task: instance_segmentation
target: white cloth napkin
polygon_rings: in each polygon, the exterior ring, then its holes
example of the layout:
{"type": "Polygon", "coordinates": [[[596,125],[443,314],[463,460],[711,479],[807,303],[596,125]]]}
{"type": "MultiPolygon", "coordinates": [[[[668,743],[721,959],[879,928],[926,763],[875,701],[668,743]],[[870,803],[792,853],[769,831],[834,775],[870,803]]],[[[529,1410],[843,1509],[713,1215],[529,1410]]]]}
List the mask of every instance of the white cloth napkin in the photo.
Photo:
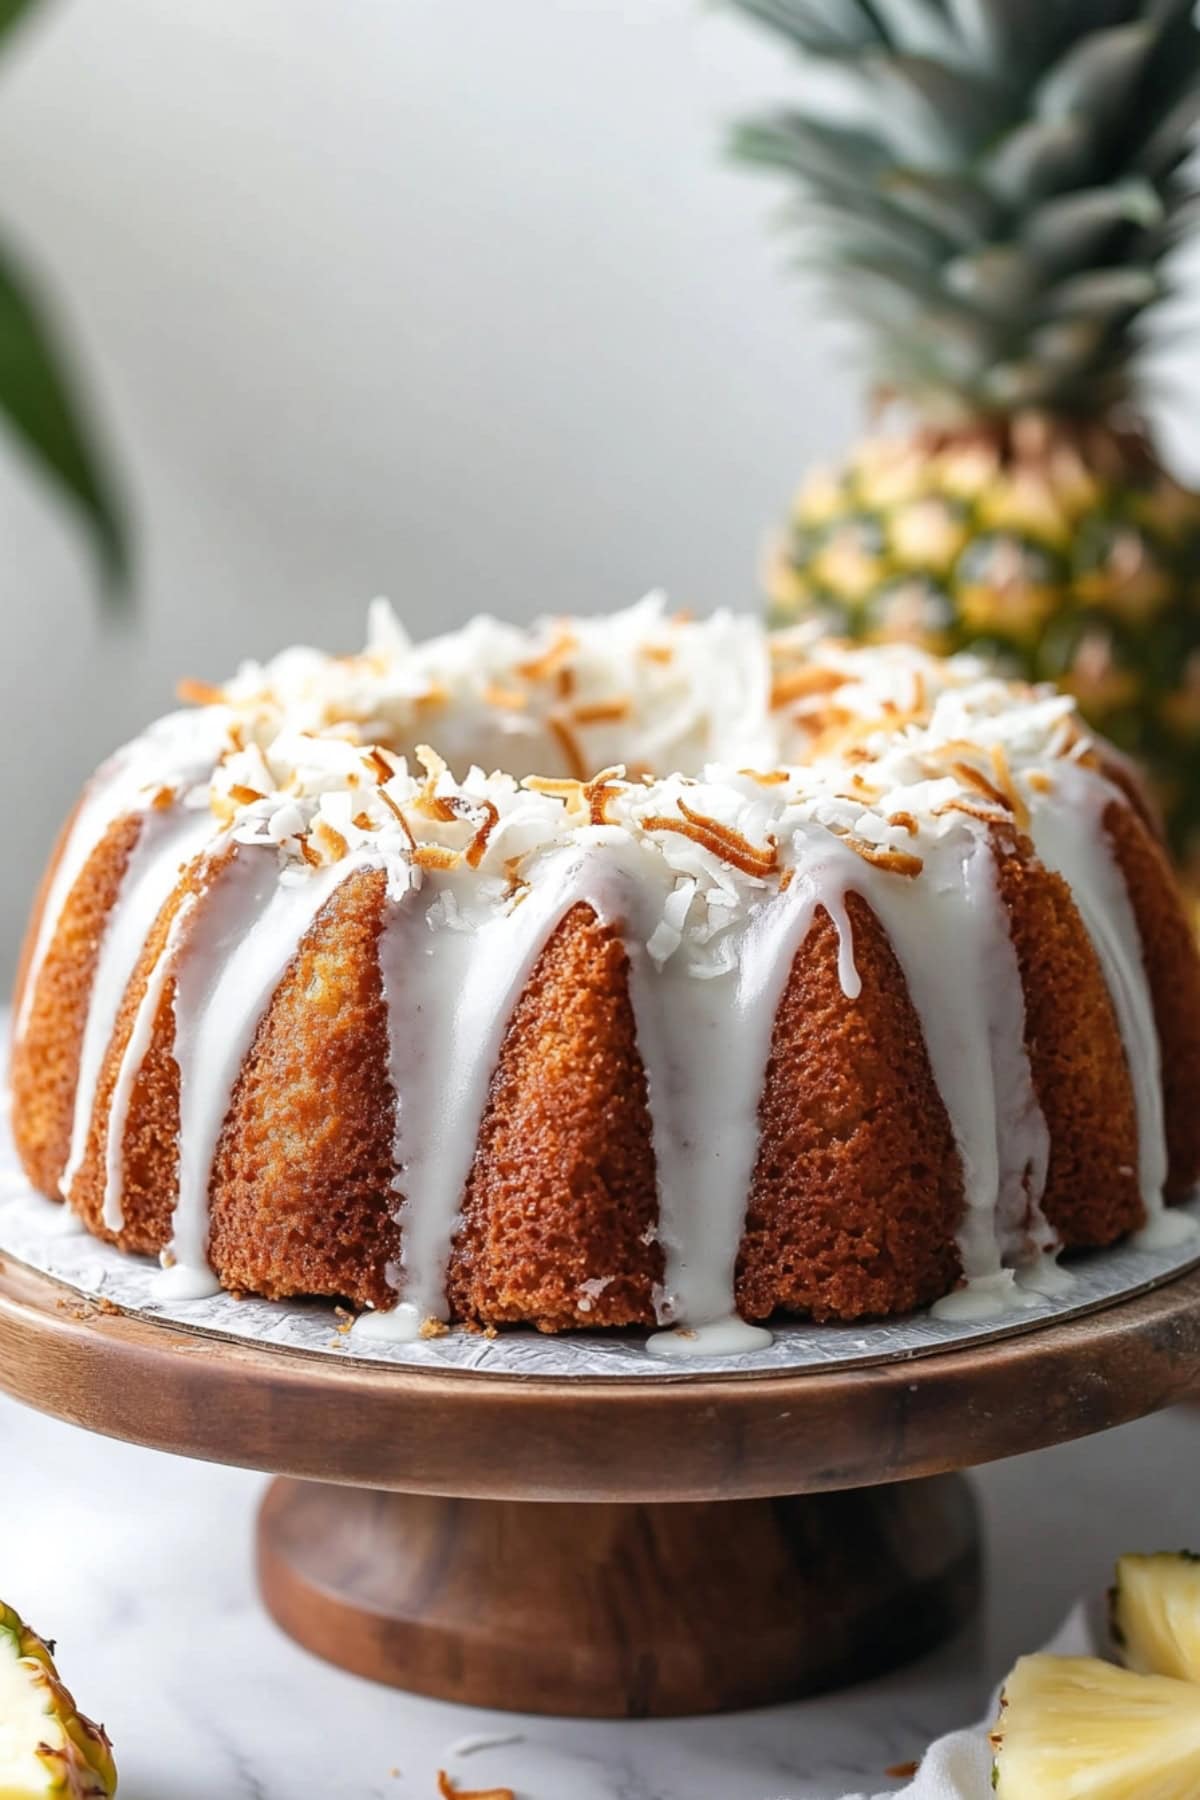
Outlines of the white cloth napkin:
{"type": "MultiPolygon", "coordinates": [[[[935,1741],[924,1755],[914,1780],[902,1789],[891,1787],[870,1800],[994,1800],[991,1784],[992,1756],[987,1737],[997,1717],[999,1695],[997,1690],[985,1720],[972,1727],[952,1732],[935,1741]]],[[[1083,1603],[1076,1607],[1044,1649],[1049,1653],[1068,1656],[1096,1654],[1096,1642],[1083,1603]]],[[[864,1794],[847,1795],[844,1800],[868,1800],[864,1794]]]]}

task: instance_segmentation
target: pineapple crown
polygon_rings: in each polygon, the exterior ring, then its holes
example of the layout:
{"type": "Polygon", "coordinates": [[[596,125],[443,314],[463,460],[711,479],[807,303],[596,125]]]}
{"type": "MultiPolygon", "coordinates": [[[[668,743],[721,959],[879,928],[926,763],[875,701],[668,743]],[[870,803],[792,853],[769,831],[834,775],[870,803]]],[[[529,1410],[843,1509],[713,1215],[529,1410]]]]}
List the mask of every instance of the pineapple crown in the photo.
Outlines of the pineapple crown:
{"type": "Polygon", "coordinates": [[[874,345],[874,374],[883,392],[903,394],[927,414],[948,419],[1034,407],[1069,415],[1107,416],[1133,400],[1133,358],[1143,339],[1146,312],[1170,293],[1168,259],[1191,225],[1200,195],[1187,167],[1200,107],[1200,37],[1193,0],[731,0],[803,53],[806,89],[798,106],[741,124],[732,143],[738,158],[788,175],[799,183],[804,267],[823,276],[840,308],[862,321],[874,345]]]}

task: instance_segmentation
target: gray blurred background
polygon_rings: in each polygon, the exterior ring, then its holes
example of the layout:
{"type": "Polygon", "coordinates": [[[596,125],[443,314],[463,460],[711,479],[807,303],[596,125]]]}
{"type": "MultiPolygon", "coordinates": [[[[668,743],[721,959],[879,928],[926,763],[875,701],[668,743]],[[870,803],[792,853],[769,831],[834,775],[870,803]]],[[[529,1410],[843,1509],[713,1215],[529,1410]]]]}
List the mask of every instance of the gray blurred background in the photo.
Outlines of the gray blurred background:
{"type": "MultiPolygon", "coordinates": [[[[740,23],[693,0],[56,0],[22,36],[0,73],[0,219],[61,301],[121,459],[139,526],[138,616],[122,630],[103,626],[84,543],[3,441],[0,448],[0,615],[4,628],[0,743],[9,794],[0,898],[0,979],[7,985],[38,867],[82,777],[108,748],[170,705],[177,675],[219,678],[242,658],[297,641],[356,647],[367,598],[383,591],[419,635],[486,609],[510,616],[622,606],[655,584],[689,607],[755,604],[755,559],[805,463],[840,452],[860,422],[860,394],[832,336],[784,273],[785,249],[764,228],[776,204],[768,188],[721,165],[718,130],[739,108],[788,93],[787,61],[740,23]]],[[[1196,473],[1200,438],[1181,400],[1166,439],[1184,473],[1196,473]]]]}

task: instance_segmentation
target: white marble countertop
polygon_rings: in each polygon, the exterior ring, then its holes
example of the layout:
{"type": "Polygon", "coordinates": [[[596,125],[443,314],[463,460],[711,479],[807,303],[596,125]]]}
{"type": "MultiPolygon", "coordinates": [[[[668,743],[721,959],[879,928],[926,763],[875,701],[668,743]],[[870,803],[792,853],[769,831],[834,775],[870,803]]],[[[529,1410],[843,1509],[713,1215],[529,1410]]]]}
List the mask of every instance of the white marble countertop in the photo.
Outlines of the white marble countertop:
{"type": "Polygon", "coordinates": [[[257,1605],[251,1566],[251,1525],[263,1478],[103,1441],[0,1400],[0,1593],[58,1641],[62,1669],[85,1709],[104,1719],[116,1743],[124,1800],[436,1800],[436,1771],[443,1766],[465,1786],[511,1785],[520,1800],[822,1800],[853,1788],[886,1789],[885,1768],[919,1754],[930,1738],[981,1713],[989,1690],[1018,1654],[1045,1640],[1078,1593],[1103,1587],[1117,1552],[1200,1543],[1200,1508],[1195,1499],[1200,1413],[1180,1410],[1074,1445],[993,1466],[976,1477],[986,1519],[989,1577],[987,1604],[978,1625],[942,1651],[885,1680],[808,1703],[702,1720],[596,1724],[482,1713],[403,1695],[344,1674],[302,1652],[277,1630],[257,1605]]]}

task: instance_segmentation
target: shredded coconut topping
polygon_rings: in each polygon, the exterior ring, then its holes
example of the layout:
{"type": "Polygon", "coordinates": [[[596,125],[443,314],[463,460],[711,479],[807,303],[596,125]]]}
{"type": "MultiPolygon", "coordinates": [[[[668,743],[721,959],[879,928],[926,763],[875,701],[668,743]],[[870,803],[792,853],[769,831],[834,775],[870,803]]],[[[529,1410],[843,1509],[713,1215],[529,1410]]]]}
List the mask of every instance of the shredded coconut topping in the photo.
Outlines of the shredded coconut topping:
{"type": "Polygon", "coordinates": [[[548,619],[524,630],[486,617],[423,645],[413,644],[384,601],[371,605],[367,649],[347,658],[292,648],[265,665],[247,664],[224,687],[184,684],[224,746],[205,794],[188,792],[187,805],[210,804],[217,824],[238,843],[274,846],[286,882],[351,857],[384,866],[393,898],[433,880],[430,925],[467,930],[497,907],[517,905],[543,857],[610,846],[662,895],[648,949],[656,964],[678,954],[700,975],[728,967],[727,930],[790,878],[818,832],[829,834],[871,865],[906,881],[919,878],[932,845],[971,824],[1025,830],[1040,797],[1053,788],[1053,763],[1093,755],[1070,697],[997,679],[972,657],[937,660],[907,646],[855,648],[802,627],[770,636],[756,619],[723,612],[701,622],[670,614],[659,595],[606,619],[548,619]]]}

